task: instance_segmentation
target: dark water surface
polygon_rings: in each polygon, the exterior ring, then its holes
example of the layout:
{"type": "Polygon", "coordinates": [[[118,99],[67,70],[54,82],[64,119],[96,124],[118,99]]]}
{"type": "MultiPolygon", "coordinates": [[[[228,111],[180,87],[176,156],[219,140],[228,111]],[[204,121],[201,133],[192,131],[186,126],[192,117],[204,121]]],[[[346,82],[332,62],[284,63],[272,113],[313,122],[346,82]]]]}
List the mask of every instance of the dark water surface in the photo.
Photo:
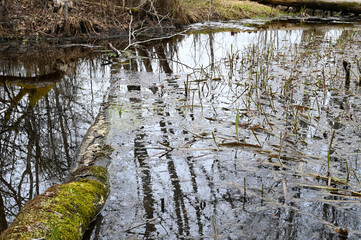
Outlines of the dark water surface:
{"type": "MultiPolygon", "coordinates": [[[[138,50],[130,61],[120,62],[112,65],[110,97],[112,126],[108,142],[116,148],[110,168],[111,193],[106,206],[96,223],[93,239],[361,239],[360,173],[359,163],[361,106],[361,91],[358,84],[361,73],[357,66],[361,59],[361,28],[357,22],[350,25],[324,24],[271,25],[260,31],[231,31],[221,32],[202,30],[197,33],[174,38],[160,44],[153,43],[138,50]],[[342,61],[350,62],[352,71],[350,83],[345,85],[345,74],[342,61]],[[345,183],[336,183],[334,178],[328,187],[328,168],[332,175],[345,183]],[[331,138],[332,142],[328,166],[328,155],[331,138]]],[[[238,23],[231,22],[232,29],[238,23]]]]}
{"type": "Polygon", "coordinates": [[[3,229],[15,217],[19,209],[26,201],[64,178],[72,166],[82,138],[97,114],[105,93],[111,119],[111,130],[106,142],[115,148],[109,168],[111,191],[107,204],[92,226],[86,239],[361,239],[361,171],[360,167],[361,119],[361,23],[330,20],[326,22],[306,21],[299,23],[280,22],[256,28],[262,21],[199,24],[192,26],[193,33],[179,36],[160,42],[149,42],[130,49],[122,57],[103,67],[108,54],[101,57],[73,57],[76,51],[83,52],[82,48],[67,49],[64,58],[58,56],[51,61],[37,58],[10,58],[5,54],[0,59],[0,159],[0,222],[3,229]],[[345,81],[344,64],[350,66],[350,81],[345,81]],[[219,28],[229,28],[222,33],[219,28]]]}
{"type": "Polygon", "coordinates": [[[18,213],[20,208],[30,199],[43,192],[50,186],[61,181],[73,166],[76,153],[84,135],[98,113],[100,105],[103,101],[103,97],[109,85],[109,69],[101,66],[100,60],[78,59],[72,59],[71,54],[77,55],[75,49],[61,51],[57,58],[49,59],[45,56],[25,56],[3,53],[0,60],[0,217],[0,231],[7,227],[18,213]],[[62,62],[59,68],[58,62],[62,62]]]}

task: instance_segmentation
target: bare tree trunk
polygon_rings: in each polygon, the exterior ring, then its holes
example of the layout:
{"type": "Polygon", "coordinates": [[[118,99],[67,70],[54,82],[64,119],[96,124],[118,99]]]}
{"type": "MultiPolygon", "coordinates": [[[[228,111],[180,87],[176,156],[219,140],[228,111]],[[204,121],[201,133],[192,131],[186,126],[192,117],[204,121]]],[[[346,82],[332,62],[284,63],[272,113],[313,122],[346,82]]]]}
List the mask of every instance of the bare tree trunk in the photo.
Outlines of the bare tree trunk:
{"type": "Polygon", "coordinates": [[[297,7],[304,7],[314,9],[318,9],[334,11],[339,11],[352,13],[359,14],[361,13],[361,1],[359,0],[260,0],[257,2],[276,5],[281,5],[297,7]]]}
{"type": "Polygon", "coordinates": [[[5,217],[5,209],[2,194],[1,196],[1,191],[0,193],[0,232],[1,232],[6,229],[8,224],[7,225],[7,221],[5,217]]]}

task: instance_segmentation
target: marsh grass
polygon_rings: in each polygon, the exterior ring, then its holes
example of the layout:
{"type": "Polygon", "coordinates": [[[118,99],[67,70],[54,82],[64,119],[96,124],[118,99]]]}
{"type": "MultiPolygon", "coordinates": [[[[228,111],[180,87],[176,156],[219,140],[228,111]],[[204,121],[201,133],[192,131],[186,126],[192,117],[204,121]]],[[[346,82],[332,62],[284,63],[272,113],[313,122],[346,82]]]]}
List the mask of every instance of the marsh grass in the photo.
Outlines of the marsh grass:
{"type": "MultiPolygon", "coordinates": [[[[339,38],[328,39],[319,37],[317,32],[297,36],[300,41],[296,42],[279,37],[276,31],[266,31],[258,37],[259,42],[240,48],[229,43],[226,54],[220,58],[210,59],[209,65],[202,65],[185,74],[180,88],[182,97],[177,101],[182,105],[182,109],[187,109],[192,114],[200,113],[197,119],[207,136],[192,132],[195,142],[200,146],[207,144],[204,148],[221,155],[225,152],[234,150],[239,156],[236,161],[266,169],[276,176],[284,178],[282,195],[289,200],[291,193],[288,188],[296,182],[302,188],[311,188],[323,194],[321,190],[344,197],[359,197],[358,191],[360,184],[360,170],[358,166],[359,151],[361,141],[358,135],[353,134],[361,127],[359,121],[360,109],[356,107],[359,102],[357,97],[358,83],[361,74],[357,57],[347,56],[344,52],[358,47],[352,46],[353,40],[357,39],[354,34],[340,34],[339,38]],[[352,64],[349,90],[345,89],[342,61],[346,57],[352,64]],[[350,145],[345,145],[344,141],[349,141],[350,145]],[[346,186],[349,191],[342,191],[346,186]]],[[[265,189],[271,187],[263,184],[259,186],[262,199],[270,198],[265,189]]],[[[247,189],[248,198],[253,194],[252,177],[249,177],[247,189]]],[[[182,144],[188,147],[183,149],[192,149],[186,144],[182,144]]]]}
{"type": "Polygon", "coordinates": [[[331,136],[330,142],[327,155],[327,161],[328,169],[327,167],[328,171],[328,177],[332,178],[331,177],[331,169],[330,165],[331,167],[330,163],[331,149],[332,145],[335,135],[335,130],[333,130],[331,136]]]}
{"type": "MultiPolygon", "coordinates": [[[[329,102],[334,100],[330,95],[339,96],[343,88],[342,64],[335,60],[340,53],[339,48],[349,47],[350,38],[356,38],[353,34],[343,34],[333,42],[338,45],[337,49],[329,47],[327,41],[321,51],[314,41],[318,41],[315,35],[309,34],[302,44],[296,44],[292,47],[282,44],[282,40],[272,41],[268,44],[261,45],[252,44],[246,48],[241,50],[231,44],[228,54],[213,65],[202,67],[198,73],[198,84],[202,84],[203,88],[198,85],[198,99],[193,100],[206,103],[209,99],[209,94],[215,99],[221,98],[230,102],[229,109],[232,109],[235,127],[233,132],[234,137],[229,137],[232,133],[212,133],[213,141],[219,151],[229,148],[241,148],[259,152],[266,156],[271,161],[277,158],[277,163],[268,163],[286,171],[297,162],[303,162],[307,165],[308,159],[325,159],[327,163],[327,171],[317,173],[318,179],[327,179],[327,186],[334,184],[353,184],[353,179],[359,182],[357,169],[360,144],[350,147],[357,150],[353,160],[343,156],[345,171],[341,171],[339,167],[331,161],[333,154],[339,154],[335,144],[339,144],[335,136],[335,130],[332,130],[329,139],[324,132],[327,132],[326,121],[339,121],[332,113],[333,106],[329,102]],[[319,157],[311,154],[317,150],[303,150],[308,148],[312,149],[308,142],[314,141],[308,135],[316,135],[327,149],[322,153],[324,157],[319,157]],[[269,151],[270,147],[269,139],[278,139],[279,143],[275,152],[269,151]],[[304,76],[299,68],[308,73],[304,76]],[[314,127],[314,134],[308,131],[314,127]],[[205,85],[208,90],[204,93],[205,85]],[[219,79],[219,81],[212,81],[212,79],[219,79]]],[[[355,72],[359,71],[358,61],[354,66],[354,73],[351,77],[350,88],[355,86],[352,82],[357,82],[359,77],[355,72]]],[[[227,125],[230,121],[220,118],[215,120],[220,124],[227,125]]],[[[349,116],[348,106],[345,114],[341,114],[342,118],[349,116]]],[[[311,172],[302,172],[303,175],[316,176],[311,172]]],[[[358,196],[357,192],[351,192],[351,196],[358,196]]],[[[360,127],[359,123],[353,123],[360,127]]],[[[323,188],[315,186],[319,189],[323,188]]]]}
{"type": "Polygon", "coordinates": [[[281,11],[271,7],[260,4],[255,2],[245,1],[223,0],[214,0],[210,1],[204,0],[187,0],[181,1],[179,5],[181,10],[177,10],[177,15],[182,14],[180,17],[185,23],[193,23],[199,21],[212,20],[228,20],[232,19],[255,18],[277,16],[281,15],[281,11]]]}
{"type": "MultiPolygon", "coordinates": [[[[238,42],[229,43],[224,39],[234,35],[225,33],[187,35],[179,43],[179,50],[162,54],[169,57],[174,56],[185,65],[192,66],[176,77],[172,74],[162,76],[163,95],[145,90],[135,93],[142,103],[136,102],[134,106],[141,106],[143,126],[134,137],[145,134],[144,147],[148,153],[145,171],[151,172],[151,187],[155,189],[153,199],[166,198],[172,206],[174,188],[169,183],[177,183],[180,191],[187,194],[183,213],[193,220],[208,213],[200,222],[203,226],[225,236],[241,221],[257,215],[262,216],[280,213],[287,223],[290,212],[296,213],[298,224],[291,227],[296,231],[311,221],[332,230],[336,228],[333,219],[322,216],[325,208],[332,207],[338,215],[338,220],[358,219],[358,211],[352,210],[349,216],[342,218],[345,207],[349,209],[360,202],[360,171],[357,167],[358,155],[361,140],[359,134],[360,125],[359,88],[356,83],[359,75],[351,74],[349,90],[345,89],[342,62],[344,58],[353,64],[353,72],[357,74],[354,56],[347,56],[347,52],[359,50],[359,46],[346,39],[343,44],[344,50],[334,46],[338,41],[338,30],[331,40],[321,31],[279,30],[268,30],[257,33],[235,33],[238,42]],[[195,208],[205,198],[206,210],[196,214],[195,208]],[[147,109],[148,103],[158,104],[159,111],[150,113],[147,109]],[[249,44],[244,44],[240,39],[250,36],[249,44]],[[171,177],[167,184],[164,179],[169,173],[171,177]],[[207,47],[213,37],[213,48],[207,47]],[[169,169],[170,164],[177,166],[173,170],[169,169]],[[190,53],[194,58],[194,62],[188,58],[190,53]]],[[[154,69],[149,78],[141,82],[146,86],[151,85],[156,75],[166,68],[154,69]]],[[[157,57],[153,50],[157,46],[151,45],[150,56],[157,57]]],[[[174,49],[168,40],[165,48],[174,49]]],[[[135,171],[142,176],[143,168],[135,171]]],[[[138,61],[138,67],[147,63],[138,61]]],[[[129,156],[129,162],[134,162],[133,156],[129,156]]],[[[260,227],[257,219],[253,226],[260,227]]],[[[357,229],[357,223],[349,228],[357,229]]],[[[129,148],[135,147],[130,140],[129,148]]],[[[166,229],[168,220],[164,219],[166,229]]]]}

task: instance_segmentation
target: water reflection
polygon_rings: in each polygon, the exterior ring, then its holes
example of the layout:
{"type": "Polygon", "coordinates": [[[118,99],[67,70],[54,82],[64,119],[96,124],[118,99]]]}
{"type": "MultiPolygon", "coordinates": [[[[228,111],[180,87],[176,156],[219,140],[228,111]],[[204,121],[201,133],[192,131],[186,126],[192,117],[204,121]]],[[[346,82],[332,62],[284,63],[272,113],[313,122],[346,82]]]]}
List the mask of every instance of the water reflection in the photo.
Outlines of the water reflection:
{"type": "MultiPolygon", "coordinates": [[[[355,63],[357,56],[347,53],[360,53],[360,46],[355,44],[361,39],[360,29],[348,30],[333,27],[323,28],[304,26],[295,30],[287,29],[232,33],[227,32],[186,35],[137,50],[129,61],[118,62],[112,66],[112,83],[110,97],[112,121],[111,132],[108,142],[116,148],[110,168],[112,191],[93,239],[295,239],[359,239],[361,235],[360,215],[361,211],[359,198],[345,195],[339,192],[321,190],[319,186],[327,187],[327,183],[316,175],[327,175],[327,157],[330,128],[335,129],[336,124],[327,124],[328,119],[341,124],[337,130],[333,155],[343,155],[337,160],[331,159],[333,175],[345,180],[347,173],[344,159],[348,160],[349,167],[356,165],[356,146],[347,142],[360,142],[358,131],[359,123],[353,120],[351,125],[348,116],[336,103],[346,97],[354,116],[361,117],[359,90],[352,82],[349,89],[353,94],[345,94],[341,60],[346,58],[355,63]],[[237,131],[235,127],[237,113],[239,117],[237,131]]],[[[357,178],[361,173],[359,169],[353,168],[355,172],[348,185],[336,184],[331,185],[347,191],[360,191],[357,178]]]]}
{"type": "Polygon", "coordinates": [[[35,56],[31,59],[12,58],[3,56],[0,63],[0,73],[0,166],[0,231],[4,230],[17,214],[20,208],[30,199],[42,192],[51,185],[59,182],[64,178],[71,167],[80,142],[96,115],[109,81],[107,69],[100,67],[100,60],[74,59],[59,63],[51,61],[45,63],[42,59],[35,56]]]}

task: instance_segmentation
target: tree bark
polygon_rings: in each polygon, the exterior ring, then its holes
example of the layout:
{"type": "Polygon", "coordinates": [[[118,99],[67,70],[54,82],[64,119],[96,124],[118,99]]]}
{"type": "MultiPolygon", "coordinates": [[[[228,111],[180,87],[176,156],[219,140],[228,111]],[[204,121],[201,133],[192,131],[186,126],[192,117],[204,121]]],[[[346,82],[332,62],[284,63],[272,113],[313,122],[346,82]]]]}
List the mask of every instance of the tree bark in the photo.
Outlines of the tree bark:
{"type": "Polygon", "coordinates": [[[359,0],[260,0],[257,2],[276,5],[282,5],[296,7],[300,7],[300,8],[304,7],[312,9],[318,9],[334,11],[339,11],[352,13],[359,14],[361,13],[361,1],[359,0]]]}
{"type": "MultiPolygon", "coordinates": [[[[1,240],[42,239],[81,239],[88,226],[103,206],[107,197],[109,188],[108,185],[101,182],[97,179],[84,178],[77,181],[56,185],[50,188],[44,193],[34,198],[25,205],[9,228],[4,231],[0,238],[1,240]]],[[[107,171],[101,167],[92,167],[94,168],[84,169],[84,173],[89,176],[94,176],[95,171],[104,175],[107,171]]]]}

